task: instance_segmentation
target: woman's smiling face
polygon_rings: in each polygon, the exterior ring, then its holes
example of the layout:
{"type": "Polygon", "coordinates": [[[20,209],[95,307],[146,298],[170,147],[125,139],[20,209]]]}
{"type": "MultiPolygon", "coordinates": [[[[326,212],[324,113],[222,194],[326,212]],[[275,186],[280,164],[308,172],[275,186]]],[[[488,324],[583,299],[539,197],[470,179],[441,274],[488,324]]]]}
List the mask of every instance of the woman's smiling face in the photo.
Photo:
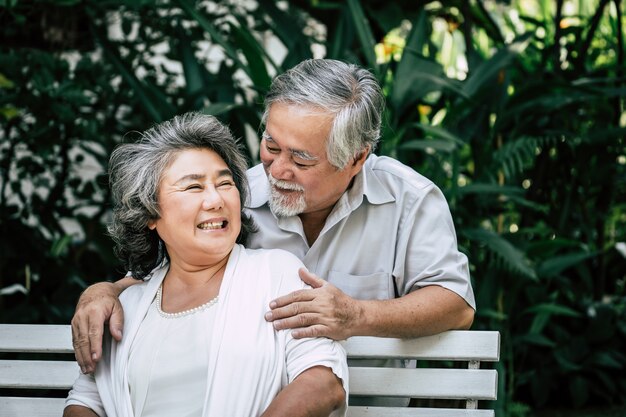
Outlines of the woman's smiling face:
{"type": "Polygon", "coordinates": [[[206,149],[188,149],[178,153],[173,162],[164,173],[158,188],[158,199],[161,217],[148,223],[151,230],[156,230],[166,246],[171,262],[184,264],[193,267],[202,267],[214,264],[229,254],[235,244],[241,228],[241,210],[240,195],[230,170],[222,158],[216,152],[206,149]]]}

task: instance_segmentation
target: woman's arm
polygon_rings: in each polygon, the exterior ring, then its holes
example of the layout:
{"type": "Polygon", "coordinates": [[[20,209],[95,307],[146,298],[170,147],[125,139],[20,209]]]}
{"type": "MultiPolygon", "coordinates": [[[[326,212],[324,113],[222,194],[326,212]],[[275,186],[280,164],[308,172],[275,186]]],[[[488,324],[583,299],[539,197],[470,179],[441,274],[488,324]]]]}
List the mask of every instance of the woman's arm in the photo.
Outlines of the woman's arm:
{"type": "Polygon", "coordinates": [[[299,375],[277,395],[261,417],[289,416],[294,417],[328,417],[332,412],[345,404],[347,395],[340,380],[329,367],[322,366],[315,366],[304,371],[299,375]]]}
{"type": "Polygon", "coordinates": [[[64,409],[63,417],[100,417],[94,411],[84,406],[70,405],[64,409]]]}

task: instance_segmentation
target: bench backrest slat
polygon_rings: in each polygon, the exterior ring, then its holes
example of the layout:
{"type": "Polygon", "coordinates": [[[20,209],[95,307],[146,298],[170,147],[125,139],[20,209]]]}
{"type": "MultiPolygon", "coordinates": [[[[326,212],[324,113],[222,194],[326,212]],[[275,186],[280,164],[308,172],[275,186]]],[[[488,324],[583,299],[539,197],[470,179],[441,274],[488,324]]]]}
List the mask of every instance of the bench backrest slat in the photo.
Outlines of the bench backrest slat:
{"type": "Polygon", "coordinates": [[[463,409],[425,408],[389,407],[377,407],[353,406],[348,409],[348,417],[494,417],[495,413],[494,410],[483,410],[475,409],[471,410],[463,409]]]}
{"type": "Polygon", "coordinates": [[[65,401],[63,398],[43,398],[21,397],[0,397],[0,417],[15,417],[19,416],[38,417],[59,417],[62,415],[65,401]]]}
{"type": "Polygon", "coordinates": [[[430,336],[412,339],[379,338],[375,337],[354,337],[342,342],[349,356],[353,358],[382,358],[405,359],[441,360],[468,361],[473,360],[494,362],[499,360],[500,353],[499,348],[500,344],[499,332],[489,331],[452,331],[430,336]]]}
{"type": "Polygon", "coordinates": [[[71,334],[71,327],[68,325],[45,325],[29,324],[25,325],[17,324],[2,324],[0,327],[0,352],[26,352],[69,353],[73,354],[71,334]]]}
{"type": "Polygon", "coordinates": [[[350,395],[381,396],[399,396],[413,398],[451,399],[465,399],[470,398],[478,400],[495,400],[497,391],[497,372],[493,370],[441,369],[368,368],[350,367],[350,395]]]}
{"type": "MultiPolygon", "coordinates": [[[[466,400],[472,404],[479,400],[495,400],[497,396],[497,371],[492,369],[477,369],[481,362],[495,362],[499,360],[500,336],[497,331],[451,331],[432,336],[412,339],[402,339],[367,337],[354,337],[342,342],[350,359],[408,359],[428,362],[427,368],[369,368],[350,365],[350,396],[382,396],[433,399],[466,400]],[[456,362],[456,366],[450,367],[450,362],[456,362]],[[461,361],[464,368],[458,368],[461,361]]],[[[78,364],[66,356],[60,360],[39,360],[42,353],[57,353],[72,354],[71,326],[67,325],[30,325],[0,324],[0,352],[12,352],[37,354],[38,360],[0,359],[0,388],[27,389],[55,389],[63,395],[72,385],[79,373],[78,364]]],[[[366,407],[349,407],[348,417],[494,417],[494,410],[472,409],[436,408],[366,407]]],[[[23,415],[39,417],[61,416],[64,403],[63,398],[11,397],[0,397],[0,417],[23,415]]]]}
{"type": "Polygon", "coordinates": [[[73,383],[79,375],[79,367],[75,361],[50,361],[28,360],[0,360],[0,388],[41,389],[59,389],[68,390],[72,387],[73,383]]]}

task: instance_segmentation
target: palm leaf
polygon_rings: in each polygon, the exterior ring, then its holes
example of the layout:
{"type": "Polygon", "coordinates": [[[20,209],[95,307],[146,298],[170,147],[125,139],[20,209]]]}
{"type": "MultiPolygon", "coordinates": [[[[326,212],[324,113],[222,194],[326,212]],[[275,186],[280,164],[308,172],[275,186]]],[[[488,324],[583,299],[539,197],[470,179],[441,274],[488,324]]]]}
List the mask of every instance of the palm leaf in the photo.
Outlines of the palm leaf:
{"type": "Polygon", "coordinates": [[[479,244],[483,245],[500,259],[505,269],[518,274],[522,276],[533,280],[537,280],[537,276],[533,268],[523,252],[518,249],[510,242],[501,236],[491,231],[483,229],[460,229],[459,234],[479,244]]]}
{"type": "Polygon", "coordinates": [[[479,64],[472,72],[463,85],[463,90],[466,96],[473,97],[483,90],[488,89],[495,84],[499,72],[510,65],[515,57],[527,47],[530,39],[530,33],[523,36],[518,40],[510,45],[506,48],[498,50],[491,58],[479,64]]]}
{"type": "Polygon", "coordinates": [[[271,60],[263,48],[259,44],[250,31],[241,26],[231,24],[230,26],[237,44],[240,50],[245,57],[248,65],[248,73],[252,80],[254,86],[262,95],[268,90],[271,82],[271,78],[268,73],[265,63],[266,60],[271,61],[275,69],[276,67],[271,60]]]}
{"type": "Polygon", "coordinates": [[[598,255],[598,252],[592,252],[583,251],[579,252],[575,252],[551,257],[540,264],[537,269],[537,273],[541,276],[546,277],[551,277],[559,274],[563,271],[598,255]]]}
{"type": "Polygon", "coordinates": [[[375,45],[376,43],[367,19],[359,1],[357,0],[348,0],[347,2],[348,8],[354,24],[357,35],[361,45],[362,51],[365,57],[367,66],[376,74],[377,72],[377,65],[375,51],[375,45]]]}
{"type": "Polygon", "coordinates": [[[550,147],[556,145],[558,138],[557,136],[543,136],[539,137],[529,136],[522,136],[511,141],[507,142],[492,155],[497,168],[501,167],[506,177],[512,177],[524,171],[524,169],[532,165],[536,158],[536,149],[541,148],[550,147]]]}
{"type": "Polygon", "coordinates": [[[123,79],[132,89],[142,106],[153,121],[158,122],[165,120],[170,115],[172,108],[169,102],[163,100],[162,97],[151,97],[146,87],[126,65],[119,57],[116,48],[92,26],[90,26],[93,35],[102,47],[105,56],[117,70],[123,79]]]}
{"type": "Polygon", "coordinates": [[[222,47],[226,55],[234,61],[236,66],[243,71],[252,79],[254,79],[254,74],[252,74],[248,65],[247,65],[240,59],[237,48],[230,43],[219,31],[214,25],[185,0],[175,0],[184,12],[188,14],[191,18],[197,22],[203,30],[208,33],[210,37],[214,42],[222,47]]]}
{"type": "Polygon", "coordinates": [[[527,309],[525,309],[523,313],[531,313],[535,314],[540,313],[551,314],[549,315],[565,316],[575,318],[581,317],[581,313],[569,307],[560,304],[552,303],[542,303],[540,304],[534,305],[527,309]]]}

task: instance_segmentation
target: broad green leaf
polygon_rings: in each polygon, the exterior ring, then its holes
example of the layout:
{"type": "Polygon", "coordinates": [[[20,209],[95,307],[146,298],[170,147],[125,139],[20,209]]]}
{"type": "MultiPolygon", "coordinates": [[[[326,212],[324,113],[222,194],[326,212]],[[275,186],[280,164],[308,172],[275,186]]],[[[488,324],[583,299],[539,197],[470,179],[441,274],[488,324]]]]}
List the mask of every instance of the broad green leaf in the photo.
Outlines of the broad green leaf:
{"type": "Polygon", "coordinates": [[[545,336],[541,334],[535,333],[527,333],[516,338],[516,342],[529,344],[531,345],[542,346],[551,348],[555,348],[557,345],[554,341],[545,336]]]}
{"type": "Polygon", "coordinates": [[[513,186],[502,186],[497,184],[483,183],[472,183],[465,186],[459,188],[459,194],[500,194],[509,196],[516,195],[523,195],[525,191],[522,188],[513,186]]]}
{"type": "Polygon", "coordinates": [[[537,268],[538,274],[543,277],[551,277],[559,274],[566,269],[572,267],[593,257],[597,256],[597,252],[589,252],[585,251],[583,252],[578,252],[554,256],[541,263],[537,268]]]}
{"type": "Polygon", "coordinates": [[[410,140],[403,143],[397,149],[404,150],[418,150],[425,151],[431,149],[448,153],[453,152],[457,148],[456,144],[443,140],[410,140]]]}
{"type": "Polygon", "coordinates": [[[14,87],[14,83],[3,75],[4,74],[0,73],[0,88],[9,89],[14,87]]]}
{"type": "Polygon", "coordinates": [[[529,313],[539,313],[577,318],[581,317],[581,313],[569,307],[563,305],[548,303],[542,303],[540,304],[534,305],[528,308],[523,311],[524,314],[529,313]]]}
{"type": "Polygon", "coordinates": [[[72,241],[72,235],[65,235],[60,238],[55,240],[52,245],[50,249],[50,254],[53,258],[57,258],[64,254],[67,250],[69,246],[72,241]]]}
{"type": "Polygon", "coordinates": [[[589,397],[589,384],[588,380],[580,376],[575,376],[569,380],[570,395],[573,401],[574,408],[579,408],[586,403],[589,397]]]}
{"type": "Polygon", "coordinates": [[[606,368],[623,369],[626,365],[623,355],[620,356],[617,352],[605,351],[601,351],[593,354],[590,362],[595,365],[606,368]]]}
{"type": "Polygon", "coordinates": [[[564,356],[557,353],[554,356],[554,357],[559,366],[566,371],[579,371],[583,369],[583,367],[581,364],[574,362],[570,360],[564,356]]]}
{"type": "Polygon", "coordinates": [[[205,67],[199,63],[194,53],[194,49],[192,47],[192,41],[181,27],[177,32],[178,36],[178,44],[176,48],[172,47],[172,50],[178,50],[180,53],[180,57],[185,77],[185,84],[187,95],[193,95],[203,90],[204,86],[203,81],[203,72],[206,71],[205,67]]]}
{"type": "Polygon", "coordinates": [[[253,77],[248,66],[241,61],[237,52],[237,48],[226,40],[226,38],[221,35],[218,29],[192,6],[191,6],[187,0],[175,0],[184,11],[193,19],[197,21],[200,26],[207,32],[212,40],[223,48],[226,55],[236,63],[237,67],[241,69],[252,79],[253,77]]]}
{"type": "Polygon", "coordinates": [[[424,46],[428,41],[429,28],[430,23],[424,10],[422,9],[414,22],[412,22],[412,27],[407,37],[402,56],[397,65],[396,74],[396,79],[400,79],[406,77],[414,71],[417,64],[416,59],[422,56],[424,46]]]}
{"type": "Polygon", "coordinates": [[[376,74],[377,72],[377,65],[375,51],[375,45],[376,43],[367,19],[359,1],[357,0],[347,0],[348,8],[352,17],[356,32],[361,45],[362,51],[366,59],[367,67],[372,70],[376,74]]]}
{"type": "Polygon", "coordinates": [[[334,59],[339,59],[343,58],[345,52],[353,40],[353,31],[351,31],[350,18],[350,13],[346,10],[348,6],[344,5],[343,11],[338,18],[338,20],[334,35],[327,41],[327,58],[334,59]]]}
{"type": "Polygon", "coordinates": [[[552,314],[548,312],[540,312],[534,316],[531,323],[529,330],[529,334],[541,334],[550,321],[552,314]]]}
{"type": "Polygon", "coordinates": [[[498,255],[509,269],[517,272],[522,275],[536,281],[537,276],[529,261],[521,250],[517,248],[510,242],[501,236],[491,231],[480,229],[463,229],[458,232],[469,239],[485,245],[489,250],[498,255]]]}
{"type": "MultiPolygon", "coordinates": [[[[165,118],[160,112],[154,102],[149,96],[148,92],[144,86],[131,70],[127,68],[123,61],[118,57],[117,52],[108,41],[101,37],[100,38],[100,42],[107,57],[117,69],[120,74],[125,81],[133,90],[142,106],[154,121],[157,122],[163,121],[165,118]]],[[[162,108],[167,106],[166,103],[160,103],[162,108]]]]}
{"type": "Polygon", "coordinates": [[[493,319],[500,321],[506,320],[508,316],[504,313],[491,308],[487,308],[481,307],[476,311],[476,315],[477,317],[481,317],[493,319]]]}
{"type": "Polygon", "coordinates": [[[234,103],[213,103],[204,107],[201,111],[205,114],[217,116],[228,112],[238,107],[238,105],[234,103]]]}
{"type": "Polygon", "coordinates": [[[248,72],[256,89],[263,94],[268,90],[271,82],[271,78],[268,73],[264,60],[272,61],[270,58],[259,44],[250,31],[241,26],[231,24],[230,26],[239,49],[245,57],[249,68],[248,72]]]}
{"type": "Polygon", "coordinates": [[[10,120],[20,115],[20,110],[16,108],[9,106],[2,106],[4,107],[0,107],[0,113],[6,120],[10,120]]]}
{"type": "Polygon", "coordinates": [[[449,131],[448,129],[438,126],[433,126],[419,123],[413,125],[420,129],[426,133],[426,134],[436,138],[442,139],[459,146],[465,145],[466,143],[463,139],[449,131]]]}
{"type": "Polygon", "coordinates": [[[608,128],[593,130],[586,134],[582,136],[582,142],[597,145],[611,144],[616,143],[615,141],[620,139],[626,137],[626,127],[608,127],[608,128]]]}
{"type": "Polygon", "coordinates": [[[484,89],[492,88],[497,81],[497,76],[499,72],[510,65],[515,57],[527,47],[530,39],[530,35],[525,35],[517,41],[507,47],[508,48],[498,50],[491,58],[478,65],[472,72],[463,85],[463,90],[466,96],[473,97],[480,91],[484,89]]]}
{"type": "Polygon", "coordinates": [[[413,63],[411,70],[404,73],[399,73],[395,75],[390,99],[395,109],[400,112],[410,105],[424,99],[428,93],[440,91],[451,91],[464,98],[465,94],[458,81],[450,79],[446,77],[440,64],[433,60],[405,49],[403,57],[408,53],[414,54],[413,63]]]}
{"type": "Polygon", "coordinates": [[[489,37],[499,44],[502,45],[505,41],[498,24],[494,21],[490,14],[482,7],[480,5],[473,2],[471,2],[469,10],[472,15],[476,20],[477,25],[483,28],[489,35],[489,37]]]}

